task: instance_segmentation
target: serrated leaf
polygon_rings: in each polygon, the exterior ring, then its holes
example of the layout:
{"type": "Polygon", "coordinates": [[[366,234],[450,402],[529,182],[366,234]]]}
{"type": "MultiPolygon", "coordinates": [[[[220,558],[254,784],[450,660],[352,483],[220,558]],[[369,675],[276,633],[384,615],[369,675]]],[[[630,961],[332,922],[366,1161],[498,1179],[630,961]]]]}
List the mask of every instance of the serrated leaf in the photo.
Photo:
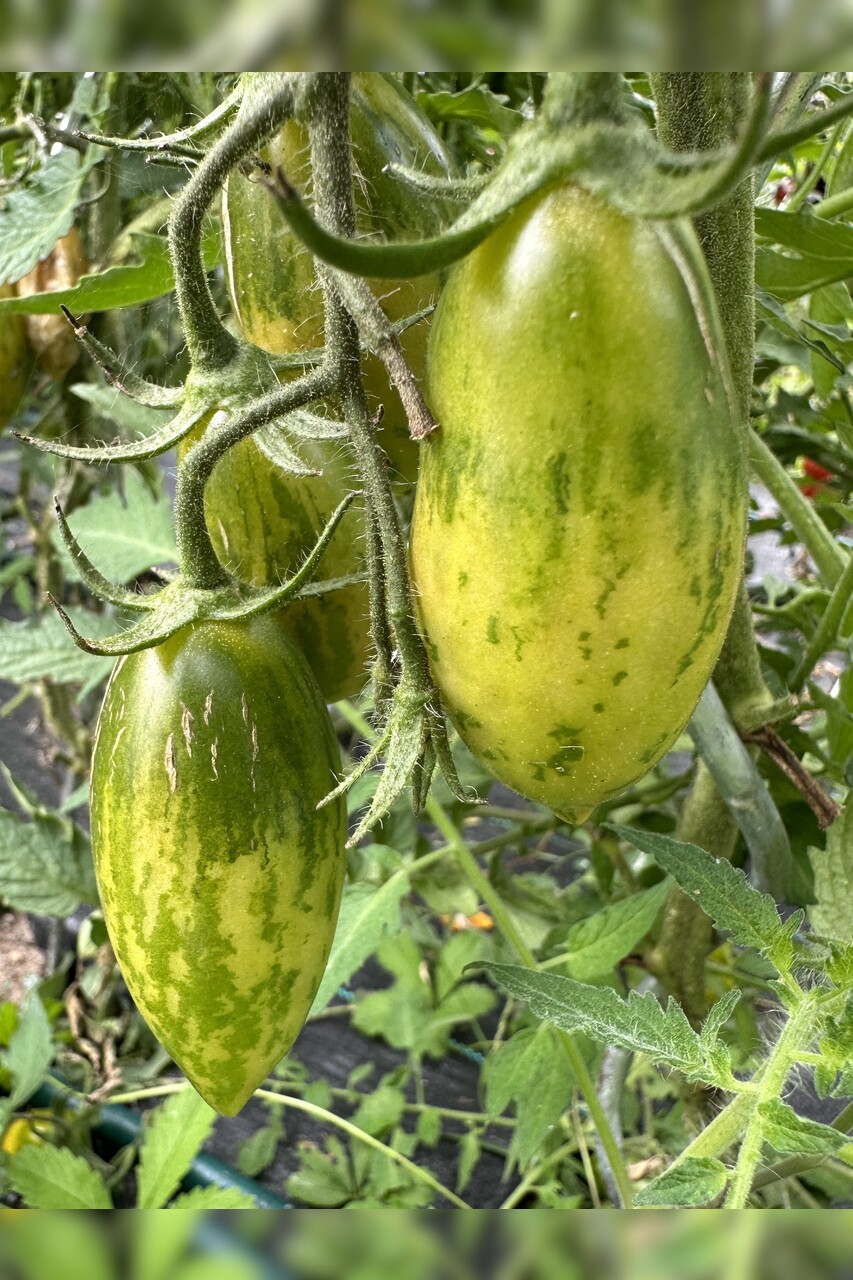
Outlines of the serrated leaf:
{"type": "Polygon", "coordinates": [[[814,892],[816,901],[808,907],[808,916],[812,927],[817,933],[843,943],[853,943],[853,805],[847,803],[836,821],[827,830],[825,851],[810,847],[809,855],[814,874],[814,892]]]}
{"type": "Polygon", "coordinates": [[[769,953],[785,942],[786,934],[772,898],[751,887],[743,872],[726,861],[715,858],[696,845],[675,840],[667,836],[612,824],[611,829],[618,835],[652,857],[706,913],[719,928],[731,934],[737,943],[769,953]]]}
{"type": "MultiPolygon", "coordinates": [[[[83,275],[74,287],[30,295],[26,297],[0,300],[0,314],[58,314],[60,306],[66,306],[75,316],[142,304],[172,292],[174,280],[166,237],[142,233],[133,236],[135,262],[109,267],[102,271],[83,275]]],[[[7,209],[0,216],[0,242],[7,250],[0,249],[0,275],[5,274],[5,279],[19,279],[19,275],[8,274],[10,270],[17,270],[19,261],[23,261],[22,252],[17,252],[17,261],[11,262],[15,247],[7,245],[7,209]]],[[[213,270],[221,259],[221,238],[217,228],[209,227],[202,242],[206,270],[213,270]]],[[[25,274],[40,258],[45,256],[60,236],[56,236],[20,274],[25,274]]],[[[70,217],[60,234],[65,235],[71,224],[70,217]]],[[[29,250],[26,261],[32,256],[29,250]]]]}
{"type": "Polygon", "coordinates": [[[492,1117],[501,1115],[511,1103],[515,1104],[517,1121],[510,1148],[510,1158],[525,1166],[541,1148],[544,1138],[570,1104],[574,1082],[559,1044],[557,1031],[546,1023],[517,1032],[487,1059],[484,1074],[487,1112],[492,1117]]]}
{"type": "Polygon", "coordinates": [[[273,1163],[279,1142],[283,1136],[284,1128],[280,1113],[274,1111],[268,1125],[255,1131],[239,1147],[237,1157],[237,1167],[245,1176],[255,1178],[273,1163]]]}
{"type": "Polygon", "coordinates": [[[28,1100],[45,1078],[53,1056],[53,1047],[50,1023],[41,1000],[36,992],[32,991],[20,1009],[17,1026],[4,1053],[0,1056],[12,1077],[13,1084],[9,1099],[4,1101],[10,1113],[28,1100]]]}
{"type": "Polygon", "coordinates": [[[731,1016],[741,997],[741,991],[733,988],[713,1004],[700,1030],[700,1040],[707,1052],[712,1051],[717,1043],[719,1034],[722,1028],[731,1016]]]}
{"type": "MultiPolygon", "coordinates": [[[[218,1187],[213,1185],[194,1188],[175,1199],[170,1206],[170,1210],[190,1210],[199,1212],[204,1211],[243,1209],[257,1209],[257,1205],[251,1196],[235,1187],[218,1187]]],[[[180,1275],[185,1274],[181,1270],[180,1275]]]]}
{"type": "Polygon", "coordinates": [[[847,1135],[825,1124],[798,1116],[791,1107],[776,1097],[760,1103],[758,1109],[761,1120],[762,1137],[780,1154],[824,1155],[834,1153],[851,1140],[847,1135]]]}
{"type": "MultiPolygon", "coordinates": [[[[48,678],[55,683],[91,683],[108,675],[114,664],[114,659],[93,656],[78,649],[58,614],[52,610],[34,619],[18,622],[0,619],[0,678],[19,684],[48,678]]],[[[116,629],[116,618],[77,607],[66,610],[72,621],[86,636],[107,637],[116,629]]]]}
{"type": "Polygon", "coordinates": [[[19,280],[47,256],[59,239],[70,231],[83,182],[98,156],[91,155],[84,160],[76,150],[64,148],[56,154],[49,156],[30,178],[4,194],[4,204],[0,214],[0,284],[19,280]]]}
{"type": "MultiPolygon", "coordinates": [[[[97,494],[84,506],[74,511],[68,518],[70,529],[88,557],[105,577],[115,582],[125,583],[154,566],[177,562],[178,556],[170,504],[165,497],[154,498],[138,471],[129,467],[125,474],[123,495],[114,489],[104,494],[97,494]]],[[[52,538],[64,562],[66,577],[74,581],[78,575],[57,528],[52,538]]]]}
{"type": "Polygon", "coordinates": [[[475,1167],[481,1155],[481,1148],[479,1136],[473,1129],[469,1129],[462,1137],[459,1142],[459,1155],[457,1168],[456,1193],[461,1196],[468,1186],[475,1167]]]}
{"type": "Polygon", "coordinates": [[[508,994],[527,1003],[534,1014],[569,1032],[582,1032],[604,1045],[611,1045],[646,1054],[654,1061],[667,1063],[690,1077],[707,1079],[710,1073],[700,1041],[680,1007],[671,998],[664,1009],[652,993],[639,994],[632,991],[626,1001],[610,987],[595,987],[558,975],[512,965],[489,963],[482,966],[508,994]]]}
{"type": "Polygon", "coordinates": [[[408,873],[397,872],[378,888],[366,883],[347,884],[344,891],[334,941],[327,966],[309,1015],[314,1016],[325,1008],[342,984],[346,983],[376,949],[384,937],[397,931],[400,924],[400,902],[409,889],[408,873]]]}
{"type": "Polygon", "coordinates": [[[726,1188],[730,1175],[725,1165],[716,1159],[706,1157],[696,1158],[690,1157],[666,1172],[638,1192],[634,1201],[635,1207],[700,1207],[717,1199],[726,1188]]]}
{"type": "Polygon", "coordinates": [[[89,840],[85,833],[67,820],[62,821],[50,815],[39,815],[27,822],[8,810],[0,808],[0,898],[14,909],[64,918],[72,914],[82,902],[97,904],[98,899],[89,840]]]}
{"type": "Polygon", "coordinates": [[[506,106],[507,96],[496,94],[487,86],[480,84],[468,86],[455,94],[445,90],[417,93],[417,101],[432,121],[438,123],[449,121],[461,121],[487,129],[492,129],[503,136],[509,136],[523,122],[523,116],[517,111],[506,106]]]}
{"type": "Polygon", "coordinates": [[[671,888],[671,881],[665,880],[651,888],[638,893],[625,900],[611,904],[571,927],[566,938],[567,965],[570,976],[580,981],[587,981],[608,974],[618,962],[628,955],[654,924],[671,888]]]}
{"type": "Polygon", "coordinates": [[[156,409],[139,403],[116,389],[100,382],[87,382],[73,384],[69,389],[75,396],[91,405],[97,414],[129,432],[145,436],[157,430],[174,417],[174,411],[156,409]]]}
{"type": "Polygon", "coordinates": [[[389,1132],[401,1121],[405,1106],[405,1099],[402,1091],[386,1084],[381,1085],[363,1099],[351,1119],[353,1123],[368,1134],[378,1137],[389,1132]]]}
{"type": "Polygon", "coordinates": [[[75,1155],[68,1148],[28,1145],[8,1160],[9,1183],[33,1209],[65,1209],[80,1210],[109,1209],[113,1207],[109,1191],[100,1174],[83,1158],[75,1155]]]}
{"type": "Polygon", "coordinates": [[[201,1146],[212,1130],[216,1113],[192,1088],[186,1088],[163,1103],[152,1116],[143,1140],[137,1176],[138,1197],[137,1208],[142,1209],[161,1208],[174,1192],[201,1146]]]}

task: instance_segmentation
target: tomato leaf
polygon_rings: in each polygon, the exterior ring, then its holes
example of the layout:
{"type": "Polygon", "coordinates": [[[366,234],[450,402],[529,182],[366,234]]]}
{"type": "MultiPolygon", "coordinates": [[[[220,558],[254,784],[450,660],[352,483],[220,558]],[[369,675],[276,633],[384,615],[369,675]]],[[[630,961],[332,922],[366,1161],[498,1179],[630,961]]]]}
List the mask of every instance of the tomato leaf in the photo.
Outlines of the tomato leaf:
{"type": "MultiPolygon", "coordinates": [[[[137,262],[108,267],[104,270],[83,275],[74,287],[0,300],[0,314],[57,314],[61,306],[65,306],[75,315],[82,315],[141,304],[170,293],[175,288],[167,240],[163,237],[149,234],[139,234],[134,237],[137,262]]],[[[220,239],[218,229],[212,226],[206,233],[203,243],[205,269],[211,270],[218,264],[220,257],[220,239]]],[[[19,279],[6,264],[6,259],[0,250],[0,273],[7,279],[19,279]]],[[[53,241],[39,256],[43,257],[53,245],[53,241]]],[[[0,221],[0,227],[5,229],[6,221],[0,221]]]]}
{"type": "Polygon", "coordinates": [[[654,1061],[668,1063],[689,1078],[723,1082],[728,1073],[727,1054],[723,1045],[715,1044],[711,1054],[690,1025],[681,1007],[671,998],[664,1008],[653,994],[631,992],[626,1001],[611,988],[587,985],[562,976],[512,965],[489,963],[482,966],[509,995],[527,1002],[533,1014],[568,1032],[585,1034],[601,1043],[643,1053],[654,1061]]]}
{"type": "Polygon", "coordinates": [[[547,1024],[522,1028],[488,1057],[484,1071],[486,1091],[486,1108],[491,1118],[501,1115],[511,1103],[515,1105],[517,1123],[509,1150],[510,1168],[516,1160],[523,1168],[540,1151],[544,1138],[570,1104],[574,1083],[561,1049],[557,1032],[547,1024]]]}
{"type": "Polygon", "coordinates": [[[137,1177],[139,1209],[160,1208],[170,1199],[213,1126],[216,1112],[189,1086],[162,1104],[153,1115],[143,1140],[137,1177]]]}
{"type": "Polygon", "coordinates": [[[70,1209],[74,1210],[113,1209],[110,1192],[100,1175],[84,1158],[74,1155],[69,1148],[29,1145],[8,1160],[9,1183],[33,1209],[70,1209]]]}
{"type": "MultiPolygon", "coordinates": [[[[31,179],[5,193],[3,207],[0,211],[0,283],[17,281],[48,255],[59,239],[70,231],[83,182],[102,153],[92,154],[83,160],[77,151],[64,148],[55,155],[49,156],[31,179]]],[[[12,299],[4,305],[14,311],[27,311],[29,299],[12,299]]],[[[57,302],[49,311],[59,310],[57,302]]]]}
{"type": "Polygon", "coordinates": [[[89,841],[84,832],[67,821],[45,814],[37,814],[31,822],[24,821],[7,809],[0,808],[0,896],[6,904],[18,910],[65,918],[77,909],[81,902],[96,904],[98,900],[89,841]]]}
{"type": "Polygon", "coordinates": [[[5,1066],[12,1076],[14,1082],[11,1093],[1,1104],[9,1114],[27,1101],[45,1077],[53,1056],[53,1046],[50,1026],[43,1004],[37,993],[32,991],[20,1009],[17,1026],[2,1057],[5,1066]]]}
{"type": "Polygon", "coordinates": [[[790,960],[791,947],[789,928],[780,920],[773,898],[753,888],[742,871],[724,860],[714,858],[696,845],[678,841],[664,835],[611,824],[616,834],[653,858],[701,907],[719,928],[731,934],[735,941],[775,957],[774,963],[783,963],[786,954],[790,960]]]}
{"type": "Polygon", "coordinates": [[[347,884],[344,891],[333,945],[327,966],[309,1015],[315,1016],[324,1009],[342,984],[346,982],[377,948],[384,937],[398,931],[400,926],[400,901],[409,890],[409,876],[402,870],[395,873],[379,888],[367,883],[347,884]]]}
{"type": "Polygon", "coordinates": [[[566,937],[567,965],[570,976],[580,981],[588,981],[608,974],[618,962],[631,952],[652,926],[671,888],[669,878],[624,900],[609,905],[571,927],[566,937]]]}
{"type": "Polygon", "coordinates": [[[758,1110],[761,1120],[762,1136],[776,1151],[785,1154],[821,1156],[834,1153],[850,1142],[848,1135],[825,1124],[798,1116],[790,1106],[777,1097],[760,1102],[758,1110]]]}
{"type": "Polygon", "coordinates": [[[814,888],[816,902],[808,908],[809,921],[816,932],[843,943],[853,943],[853,805],[846,804],[840,816],[827,831],[827,845],[825,850],[810,848],[809,855],[814,873],[814,888]]]}
{"type": "MultiPolygon", "coordinates": [[[[19,622],[0,618],[0,678],[20,684],[49,677],[54,683],[85,682],[89,688],[108,675],[114,661],[109,658],[94,658],[77,648],[58,615],[52,611],[37,618],[19,622]]],[[[70,608],[67,613],[89,635],[107,636],[115,629],[115,618],[107,614],[98,614],[82,608],[70,608]]]]}
{"type": "Polygon", "coordinates": [[[667,1171],[638,1193],[634,1202],[637,1207],[700,1207],[718,1198],[727,1186],[730,1174],[728,1169],[718,1159],[705,1157],[695,1158],[690,1157],[667,1171]]]}
{"type": "MultiPolygon", "coordinates": [[[[156,499],[136,469],[128,468],[124,480],[124,492],[113,491],[96,495],[84,506],[79,508],[68,517],[68,525],[89,558],[109,580],[124,583],[130,581],[153,566],[178,562],[170,502],[162,495],[156,499]]],[[[66,576],[73,581],[79,576],[57,528],[52,537],[65,566],[66,576]]]]}

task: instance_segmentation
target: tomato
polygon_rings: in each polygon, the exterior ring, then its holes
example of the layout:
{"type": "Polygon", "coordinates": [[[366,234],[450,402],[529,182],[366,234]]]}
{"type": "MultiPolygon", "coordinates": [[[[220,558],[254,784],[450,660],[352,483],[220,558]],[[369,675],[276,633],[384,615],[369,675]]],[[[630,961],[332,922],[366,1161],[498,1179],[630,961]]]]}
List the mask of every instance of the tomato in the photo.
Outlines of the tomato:
{"type": "MultiPolygon", "coordinates": [[[[301,561],[346,491],[359,485],[353,456],[348,446],[335,441],[299,449],[324,471],[322,477],[297,477],[280,472],[250,439],[231,450],[215,471],[206,490],[207,523],[218,557],[233,572],[255,586],[278,582],[301,561]]],[[[310,254],[295,240],[263,185],[236,172],[229,180],[223,204],[227,273],[236,317],[243,335],[272,353],[282,353],[323,344],[323,301],[310,254]]],[[[433,234],[440,227],[440,212],[425,199],[413,196],[382,169],[393,160],[438,174],[448,171],[440,141],[410,96],[392,79],[368,72],[354,76],[351,119],[360,231],[382,232],[395,239],[433,234]]],[[[282,614],[284,625],[306,654],[326,698],[333,701],[359,693],[366,680],[370,646],[367,584],[291,605],[282,614]]],[[[378,359],[365,360],[367,392],[374,405],[386,407],[380,437],[398,473],[411,480],[416,470],[417,446],[410,440],[403,408],[378,359]]],[[[353,507],[336,534],[321,571],[323,577],[349,576],[364,570],[363,513],[353,507]]],[[[428,277],[414,281],[383,283],[376,288],[391,319],[405,317],[428,305],[438,292],[438,278],[428,277]]],[[[302,190],[310,185],[307,139],[301,126],[289,123],[269,150],[269,162],[281,165],[302,190]]],[[[427,331],[422,322],[405,332],[402,345],[416,374],[423,373],[427,331]]],[[[246,110],[264,88],[248,81],[246,110]]]]}
{"type": "MultiPolygon", "coordinates": [[[[73,226],[70,232],[59,239],[51,252],[17,283],[16,292],[21,296],[73,287],[88,269],[87,258],[78,232],[73,226]]],[[[41,368],[54,379],[61,380],[76,362],[81,349],[71,327],[57,307],[56,313],[47,315],[30,315],[25,317],[27,337],[41,368]]]]}
{"type": "MultiPolygon", "coordinates": [[[[24,318],[17,315],[0,316],[0,430],[7,425],[16,412],[27,385],[31,356],[27,342],[24,318]]],[[[15,293],[13,285],[0,286],[0,298],[12,297],[15,293]]]]}
{"type": "Polygon", "coordinates": [[[696,705],[722,645],[742,569],[746,524],[746,469],[742,431],[734,419],[714,309],[703,306],[689,267],[689,227],[632,220],[577,186],[565,185],[533,197],[451,273],[434,320],[429,354],[428,399],[441,428],[425,442],[412,527],[411,560],[418,604],[434,675],[451,718],[472,752],[509,786],[575,822],[643,775],[672,746],[696,705]]]}
{"type": "Polygon", "coordinates": [[[316,805],[329,791],[341,761],[328,713],[306,662],[273,619],[264,617],[241,622],[203,622],[181,630],[160,646],[123,657],[114,669],[100,714],[92,769],[91,804],[93,854],[106,925],[123,975],[142,1016],[202,1096],[222,1114],[234,1115],[290,1047],[306,1017],[321,978],[334,935],[345,866],[346,811],[342,801],[317,810],[316,805]]]}

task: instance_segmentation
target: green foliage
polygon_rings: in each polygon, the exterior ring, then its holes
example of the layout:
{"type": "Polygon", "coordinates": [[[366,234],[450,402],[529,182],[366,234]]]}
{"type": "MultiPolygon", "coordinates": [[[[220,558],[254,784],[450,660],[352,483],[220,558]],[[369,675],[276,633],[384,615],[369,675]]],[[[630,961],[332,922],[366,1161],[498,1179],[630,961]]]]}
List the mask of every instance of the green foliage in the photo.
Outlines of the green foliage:
{"type": "MultiPolygon", "coordinates": [[[[242,1142],[234,1160],[243,1174],[266,1181],[284,1147],[294,1171],[285,1192],[303,1205],[417,1207],[449,1203],[428,1179],[439,1154],[454,1151],[447,1193],[474,1199],[489,1164],[490,1195],[553,1209],[618,1202],[597,1116],[584,1095],[583,1071],[621,1139],[639,1207],[794,1207],[850,1200],[851,1174],[846,1115],[834,1126],[803,1118],[797,1089],[800,1080],[827,1099],[853,1098],[853,868],[847,790],[853,782],[853,677],[847,568],[853,490],[853,130],[837,115],[834,129],[820,120],[850,90],[847,73],[797,82],[813,137],[802,134],[757,167],[757,357],[751,399],[755,435],[772,457],[751,511],[750,595],[766,702],[742,718],[728,706],[734,733],[761,727],[763,706],[783,750],[756,752],[751,766],[785,825],[807,912],[790,914],[789,903],[754,888],[754,866],[740,837],[730,859],[711,857],[694,831],[685,843],[679,826],[696,772],[686,734],[674,754],[578,829],[491,786],[492,776],[456,741],[452,752],[463,785],[490,803],[485,808],[439,779],[417,820],[407,796],[394,796],[423,745],[420,725],[400,725],[400,756],[385,776],[369,769],[348,797],[351,816],[377,798],[390,808],[367,841],[351,852],[338,932],[310,1017],[333,1029],[348,1023],[346,1043],[361,1043],[365,1061],[342,1083],[321,1064],[307,1071],[292,1054],[274,1071],[258,1127],[242,1142]],[[690,898],[696,932],[708,927],[697,983],[708,1007],[696,1013],[669,999],[662,961],[671,913],[690,898]],[[452,1056],[467,1074],[464,1104],[441,1096],[443,1064],[452,1056]],[[301,1105],[324,1136],[294,1143],[289,1110],[301,1105]],[[841,813],[827,829],[811,809],[816,786],[841,813]],[[370,1068],[377,1040],[398,1064],[383,1075],[370,1068]]],[[[17,691],[0,714],[28,698],[27,715],[39,714],[66,800],[45,809],[13,781],[23,816],[0,808],[0,906],[61,921],[95,899],[86,834],[65,816],[84,801],[95,711],[94,693],[113,660],[79,653],[58,616],[44,607],[48,589],[83,634],[111,637],[129,619],[93,597],[57,534],[49,502],[57,494],[85,554],[111,579],[147,593],[151,568],[176,563],[175,530],[159,464],[97,468],[92,457],[52,460],[5,434],[0,445],[0,677],[17,691]]],[[[102,920],[90,921],[52,974],[20,1001],[0,1004],[0,1195],[38,1208],[170,1207],[176,1228],[130,1237],[122,1245],[141,1280],[191,1280],[244,1264],[191,1257],[195,1212],[252,1206],[242,1190],[180,1187],[213,1115],[187,1088],[153,1111],[137,1153],[129,1147],[109,1158],[94,1154],[86,1093],[104,1085],[106,1052],[132,1099],[169,1066],[130,1007],[103,942],[102,920]],[[30,1100],[55,1064],[68,1074],[74,1106],[45,1118],[30,1100]]],[[[0,300],[0,316],[48,316],[62,303],[119,354],[106,382],[86,354],[62,386],[34,372],[11,427],[47,442],[101,446],[115,436],[145,438],[173,419],[157,389],[178,386],[187,372],[162,192],[177,195],[198,158],[154,167],[138,152],[39,147],[27,131],[5,141],[0,277],[15,279],[78,225],[98,266],[70,290],[0,300]]],[[[545,76],[539,73],[434,72],[407,75],[407,84],[436,125],[463,181],[452,193],[459,214],[514,148],[524,151],[524,125],[541,109],[545,76]]],[[[50,79],[48,72],[15,82],[24,108],[48,122],[73,105],[76,127],[151,134],[190,126],[229,90],[232,77],[136,73],[50,79]]],[[[652,86],[635,72],[618,87],[633,124],[630,143],[586,133],[562,155],[612,198],[635,205],[672,195],[666,173],[639,174],[654,149],[652,86]]],[[[88,1236],[85,1215],[66,1216],[67,1238],[22,1226],[27,1254],[0,1232],[0,1263],[12,1257],[26,1279],[109,1280],[118,1273],[107,1249],[88,1236]]],[[[339,1240],[329,1217],[292,1250],[316,1275],[377,1274],[365,1241],[339,1240]]],[[[367,1229],[391,1275],[438,1274],[442,1249],[367,1229]]],[[[587,1257],[600,1269],[602,1241],[571,1248],[538,1225],[535,1254],[545,1275],[587,1257]]],[[[364,758],[370,698],[337,711],[345,768],[364,758]]],[[[224,388],[240,412],[275,386],[267,357],[224,388]]],[[[199,262],[220,315],[229,310],[216,269],[220,256],[216,218],[206,220],[199,262]]],[[[317,401],[283,435],[276,420],[263,428],[263,443],[279,459],[292,458],[291,436],[318,431],[317,401]]],[[[648,1275],[688,1274],[683,1247],[643,1237],[648,1275]]],[[[696,1236],[695,1256],[709,1272],[753,1255],[737,1253],[719,1230],[696,1236]]],[[[789,1244],[782,1215],[756,1270],[812,1255],[789,1244]]],[[[709,185],[708,172],[692,173],[681,202],[709,185]]],[[[225,123],[189,142],[204,154],[225,123]]],[[[461,1274],[464,1244],[454,1243],[451,1274],[461,1274]]],[[[673,949],[677,966],[693,938],[687,931],[673,949]]],[[[499,182],[484,207],[506,201],[499,182]]]]}

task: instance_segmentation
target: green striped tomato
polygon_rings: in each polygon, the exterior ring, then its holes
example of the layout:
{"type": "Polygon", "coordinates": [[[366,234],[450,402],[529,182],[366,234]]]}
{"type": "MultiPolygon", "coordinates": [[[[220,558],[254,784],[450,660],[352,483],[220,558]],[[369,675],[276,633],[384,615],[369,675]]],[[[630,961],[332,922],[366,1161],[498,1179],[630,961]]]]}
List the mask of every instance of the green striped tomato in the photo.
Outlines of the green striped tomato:
{"type": "MultiPolygon", "coordinates": [[[[302,450],[324,472],[320,478],[291,476],[280,472],[249,439],[230,451],[216,469],[206,490],[207,524],[218,556],[227,568],[255,586],[279,582],[299,564],[344,494],[358,484],[352,451],[337,441],[302,450]]],[[[243,336],[272,353],[285,353],[323,344],[323,306],[312,257],[291,234],[264,186],[236,172],[230,177],[223,202],[226,268],[235,316],[243,336]]],[[[359,231],[411,239],[436,233],[440,225],[440,210],[422,197],[414,196],[382,170],[392,160],[440,175],[448,171],[440,140],[411,97],[392,79],[375,73],[357,73],[353,82],[351,120],[359,231]]],[[[306,654],[328,702],[359,693],[366,680],[370,646],[367,584],[289,605],[281,616],[288,632],[306,654]]],[[[399,477],[412,481],[417,468],[417,446],[409,438],[405,414],[378,358],[365,359],[365,384],[372,407],[385,406],[380,438],[399,477]]],[[[323,577],[347,576],[363,571],[364,536],[362,511],[352,507],[337,533],[321,567],[323,577]]],[[[290,122],[270,147],[266,158],[283,169],[302,191],[311,188],[308,143],[302,126],[290,122]]],[[[437,296],[439,278],[428,276],[415,281],[377,282],[376,290],[392,320],[408,316],[428,305],[437,296]]],[[[422,322],[406,331],[401,341],[414,372],[423,374],[428,330],[422,322]]],[[[252,110],[266,83],[263,76],[248,79],[243,109],[252,110]]]]}
{"type": "Polygon", "coordinates": [[[720,329],[689,264],[697,247],[688,226],[633,220],[577,186],[566,185],[535,195],[451,274],[433,322],[427,393],[440,428],[424,445],[413,523],[410,558],[434,675],[452,719],[470,749],[507,785],[576,822],[646,773],[674,743],[692,712],[721,649],[742,569],[747,506],[744,442],[733,416],[720,329]]]}
{"type": "Polygon", "coordinates": [[[92,839],[97,879],[109,935],[129,991],[152,1030],[202,1096],[223,1115],[235,1115],[291,1045],[302,1026],[322,976],[334,934],[345,867],[346,813],[342,801],[317,810],[341,761],[328,713],[306,662],[272,619],[264,617],[245,622],[205,622],[183,629],[160,646],[120,658],[110,679],[98,725],[91,784],[92,839]]]}

